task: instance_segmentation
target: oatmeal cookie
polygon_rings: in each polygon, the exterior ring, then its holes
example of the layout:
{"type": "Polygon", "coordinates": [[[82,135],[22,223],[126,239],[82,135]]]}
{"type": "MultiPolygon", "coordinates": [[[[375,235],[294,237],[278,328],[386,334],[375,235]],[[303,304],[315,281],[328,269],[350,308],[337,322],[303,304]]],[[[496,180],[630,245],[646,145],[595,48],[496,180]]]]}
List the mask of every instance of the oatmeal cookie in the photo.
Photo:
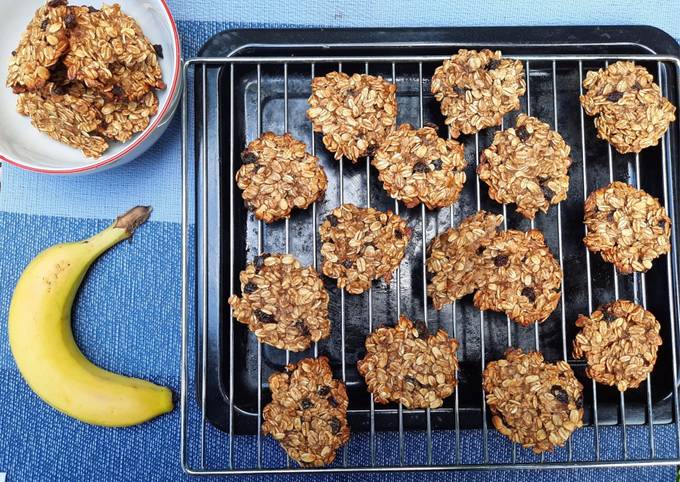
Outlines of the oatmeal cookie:
{"type": "Polygon", "coordinates": [[[334,379],[327,357],[320,357],[316,359],[307,358],[295,364],[287,365],[284,372],[271,374],[269,384],[273,401],[264,407],[262,431],[278,441],[290,457],[302,466],[319,467],[332,463],[335,458],[337,450],[349,440],[350,432],[346,416],[348,405],[348,399],[344,383],[334,379]]]}
{"type": "Polygon", "coordinates": [[[92,158],[98,158],[108,149],[109,144],[99,133],[103,121],[101,112],[88,100],[78,95],[72,95],[68,93],[63,95],[48,95],[38,92],[27,92],[18,95],[17,110],[20,114],[30,117],[33,126],[58,141],[82,151],[85,156],[92,158]]]}
{"type": "Polygon", "coordinates": [[[546,213],[551,204],[557,204],[566,199],[569,185],[568,170],[571,164],[570,149],[560,134],[554,131],[546,124],[533,117],[521,113],[517,118],[516,127],[496,132],[492,145],[483,151],[477,171],[480,177],[489,187],[489,196],[501,204],[516,203],[517,211],[527,218],[532,219],[538,210],[546,213]]]}
{"type": "Polygon", "coordinates": [[[344,204],[331,212],[320,226],[321,252],[323,259],[322,270],[323,274],[337,280],[337,288],[345,288],[350,294],[360,294],[369,288],[374,280],[382,277],[386,282],[390,281],[393,273],[399,265],[404,256],[411,234],[411,230],[404,219],[390,211],[384,212],[371,208],[361,208],[351,204],[344,204]]]}
{"type": "Polygon", "coordinates": [[[154,92],[150,91],[136,101],[111,99],[97,95],[97,103],[100,107],[104,122],[102,127],[97,131],[106,138],[122,142],[127,142],[135,133],[142,132],[149,124],[151,118],[158,112],[159,104],[158,98],[154,92]]]}
{"type": "Polygon", "coordinates": [[[519,98],[525,94],[526,88],[523,65],[521,61],[502,57],[500,51],[493,52],[487,49],[479,51],[462,49],[436,69],[432,79],[431,92],[441,104],[441,112],[445,117],[452,137],[457,137],[461,134],[472,134],[488,127],[499,125],[506,113],[519,108],[519,98]]]}
{"type": "Polygon", "coordinates": [[[599,138],[606,140],[619,152],[623,154],[632,152],[637,153],[647,147],[656,145],[668,128],[670,123],[675,120],[675,107],[663,96],[659,87],[654,81],[652,76],[645,68],[630,61],[618,61],[603,69],[588,72],[583,83],[586,93],[580,96],[580,101],[587,114],[594,116],[599,138]]]}
{"type": "Polygon", "coordinates": [[[588,230],[583,242],[590,251],[600,253],[605,261],[613,263],[621,274],[629,274],[633,272],[644,272],[650,269],[654,259],[669,252],[671,248],[670,239],[671,221],[664,209],[656,198],[623,182],[615,181],[609,185],[593,191],[585,201],[585,224],[588,230]]]}
{"type": "Polygon", "coordinates": [[[582,427],[583,410],[582,385],[576,378],[570,366],[564,360],[553,363],[545,362],[541,352],[524,352],[520,349],[509,349],[503,359],[489,363],[483,373],[483,387],[486,394],[486,402],[492,413],[492,423],[497,430],[511,440],[536,453],[551,451],[557,446],[562,446],[576,429],[582,427]]]}
{"type": "Polygon", "coordinates": [[[542,322],[553,312],[560,300],[562,274],[559,264],[545,243],[543,235],[539,230],[531,230],[527,232],[509,230],[498,234],[483,250],[479,277],[483,280],[474,296],[474,303],[479,309],[504,312],[514,321],[524,326],[537,322],[542,322]]]}
{"type": "Polygon", "coordinates": [[[138,100],[151,90],[165,88],[156,50],[148,40],[135,20],[122,12],[118,3],[111,6],[105,5],[99,10],[86,7],[74,7],[75,23],[70,36],[70,48],[64,58],[70,79],[84,82],[87,87],[95,89],[103,95],[121,99],[138,100]]]}
{"type": "Polygon", "coordinates": [[[377,403],[401,402],[405,408],[437,408],[443,405],[443,399],[451,395],[457,383],[456,375],[458,366],[456,354],[458,343],[456,339],[450,338],[444,330],[439,330],[432,336],[423,321],[412,322],[407,316],[401,315],[396,327],[380,327],[367,337],[365,344],[367,355],[357,363],[359,373],[365,378],[369,393],[373,394],[377,403]]]}
{"type": "Polygon", "coordinates": [[[310,107],[307,111],[307,115],[312,122],[314,131],[322,133],[324,145],[339,159],[344,156],[355,163],[361,157],[369,155],[381,144],[387,134],[395,128],[397,113],[396,86],[380,77],[363,74],[355,74],[351,76],[341,72],[332,72],[323,77],[315,77],[312,82],[312,93],[308,101],[310,107]]]}
{"type": "Polygon", "coordinates": [[[233,315],[238,321],[247,325],[261,343],[265,343],[277,348],[295,351],[302,351],[308,348],[311,344],[329,336],[330,332],[330,322],[328,316],[329,296],[320,277],[312,267],[301,267],[300,262],[291,255],[265,253],[256,257],[240,274],[242,296],[232,295],[228,300],[233,309],[233,315]]]}
{"type": "Polygon", "coordinates": [[[418,129],[404,123],[396,130],[390,133],[375,153],[372,164],[379,172],[379,178],[392,198],[402,201],[409,209],[422,202],[430,209],[434,209],[451,205],[458,199],[466,179],[465,169],[466,163],[463,146],[454,140],[445,140],[439,137],[435,128],[429,126],[418,129]]]}
{"type": "Polygon", "coordinates": [[[482,261],[482,255],[486,246],[493,240],[503,219],[502,215],[494,215],[484,211],[480,211],[463,220],[457,227],[449,229],[433,239],[428,247],[427,270],[432,277],[426,291],[431,298],[436,309],[440,310],[445,304],[451,303],[472,292],[485,282],[480,269],[482,261]]]}
{"type": "Polygon", "coordinates": [[[17,93],[36,90],[43,87],[50,79],[51,70],[58,62],[69,46],[69,31],[73,26],[73,15],[69,13],[69,8],[66,0],[51,0],[39,8],[23,33],[18,46],[11,53],[6,84],[17,93]]]}
{"type": "Polygon", "coordinates": [[[589,316],[580,315],[575,324],[581,329],[574,340],[573,349],[574,358],[585,359],[587,363],[586,374],[597,382],[607,385],[615,386],[622,392],[630,388],[637,388],[652,371],[656,362],[658,347],[663,343],[659,334],[660,325],[653,314],[636,304],[626,300],[618,300],[599,308],[589,316]]]}
{"type": "Polygon", "coordinates": [[[304,209],[313,203],[323,198],[327,187],[327,178],[323,169],[318,163],[318,158],[306,152],[306,145],[287,133],[280,136],[271,132],[267,132],[249,144],[242,154],[242,165],[236,175],[237,186],[243,190],[242,197],[257,218],[269,223],[279,219],[288,218],[294,208],[304,209]]]}

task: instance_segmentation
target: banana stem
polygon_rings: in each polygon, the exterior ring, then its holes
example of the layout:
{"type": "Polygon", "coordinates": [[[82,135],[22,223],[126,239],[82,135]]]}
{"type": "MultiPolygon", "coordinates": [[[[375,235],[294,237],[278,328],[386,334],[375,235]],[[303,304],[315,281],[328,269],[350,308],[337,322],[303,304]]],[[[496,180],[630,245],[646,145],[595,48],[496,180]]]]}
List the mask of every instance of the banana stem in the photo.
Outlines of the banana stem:
{"type": "Polygon", "coordinates": [[[123,240],[130,238],[134,233],[137,228],[149,219],[152,209],[150,206],[136,206],[124,214],[118,217],[114,223],[109,227],[84,241],[89,247],[98,253],[102,253],[114,245],[123,240]]]}

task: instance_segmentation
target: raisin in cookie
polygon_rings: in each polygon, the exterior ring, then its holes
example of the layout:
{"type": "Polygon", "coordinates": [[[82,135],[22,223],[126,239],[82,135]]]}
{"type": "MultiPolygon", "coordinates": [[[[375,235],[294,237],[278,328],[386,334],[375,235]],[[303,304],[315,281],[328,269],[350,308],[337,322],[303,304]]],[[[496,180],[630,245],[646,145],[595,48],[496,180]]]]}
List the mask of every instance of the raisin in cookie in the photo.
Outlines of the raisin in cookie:
{"type": "Polygon", "coordinates": [[[392,198],[402,201],[409,209],[422,202],[430,209],[434,209],[451,205],[458,199],[466,179],[465,169],[466,164],[463,145],[453,140],[445,140],[439,137],[435,128],[429,126],[418,129],[404,123],[396,130],[389,134],[376,152],[371,164],[379,171],[379,178],[392,198]]]}
{"type": "Polygon", "coordinates": [[[330,322],[328,316],[329,296],[318,273],[311,267],[301,267],[300,262],[291,255],[277,254],[263,254],[259,256],[240,273],[242,296],[232,295],[228,300],[233,309],[233,316],[240,322],[248,325],[259,341],[280,349],[299,351],[307,349],[311,344],[329,336],[330,332],[330,322]]]}
{"type": "Polygon", "coordinates": [[[317,157],[306,152],[306,145],[287,133],[281,136],[268,132],[250,143],[242,154],[242,165],[236,175],[237,186],[243,190],[242,196],[246,204],[254,211],[255,217],[269,223],[281,219],[289,217],[293,208],[305,209],[313,203],[323,198],[327,187],[327,178],[323,168],[319,165],[317,157]]]}
{"type": "Polygon", "coordinates": [[[636,304],[626,300],[618,300],[599,308],[589,316],[580,315],[575,324],[581,329],[574,341],[573,349],[574,358],[585,359],[587,363],[586,374],[595,381],[607,385],[615,386],[622,392],[630,388],[637,388],[640,384],[652,371],[656,362],[658,347],[663,343],[659,334],[660,325],[653,314],[636,304]]]}
{"type": "Polygon", "coordinates": [[[428,247],[427,270],[431,277],[427,290],[428,294],[431,298],[436,309],[440,310],[444,305],[455,301],[477,289],[485,280],[480,269],[484,249],[494,238],[503,219],[502,215],[494,215],[484,211],[480,211],[463,220],[457,227],[449,229],[433,239],[428,247]]]}
{"type": "Polygon", "coordinates": [[[431,90],[436,99],[441,103],[441,112],[445,117],[452,137],[457,137],[461,134],[472,134],[488,127],[500,125],[503,115],[520,107],[519,98],[525,94],[526,88],[522,61],[502,57],[500,52],[486,49],[479,51],[462,49],[436,69],[432,79],[431,90]]]}
{"type": "Polygon", "coordinates": [[[559,264],[545,243],[543,235],[539,230],[531,230],[527,232],[509,230],[498,234],[487,245],[482,254],[480,274],[483,280],[474,296],[474,303],[479,309],[504,312],[514,321],[524,326],[536,322],[542,322],[554,311],[560,299],[562,274],[559,264]]]}
{"type": "Polygon", "coordinates": [[[568,170],[571,164],[570,149],[560,134],[554,131],[546,124],[533,117],[521,114],[517,117],[516,126],[496,133],[492,145],[483,151],[477,171],[480,179],[489,186],[489,196],[501,204],[516,203],[517,211],[527,218],[533,219],[537,211],[547,212],[550,204],[557,204],[566,198],[569,185],[568,170]]]}
{"type": "Polygon", "coordinates": [[[390,211],[384,212],[371,208],[361,208],[351,204],[343,204],[331,212],[320,226],[321,252],[323,257],[322,272],[327,276],[336,279],[338,288],[343,288],[352,294],[360,294],[369,288],[373,280],[381,278],[388,282],[403,258],[411,235],[411,230],[404,219],[390,211]]]}
{"type": "Polygon", "coordinates": [[[69,31],[74,25],[73,16],[69,11],[66,0],[51,0],[37,10],[21,37],[19,44],[12,52],[10,57],[6,84],[13,89],[15,93],[34,91],[43,87],[50,79],[51,71],[69,47],[69,31]]]}
{"type": "Polygon", "coordinates": [[[509,349],[503,359],[489,363],[483,373],[483,387],[486,394],[486,402],[492,413],[492,423],[497,430],[511,440],[536,453],[551,451],[557,446],[562,446],[576,429],[582,427],[583,410],[582,385],[576,378],[570,366],[564,360],[553,363],[545,362],[541,352],[524,352],[520,349],[509,349]]]}
{"type": "Polygon", "coordinates": [[[595,123],[599,138],[606,140],[619,152],[623,154],[631,152],[637,153],[647,147],[656,145],[668,128],[670,123],[675,120],[675,107],[663,96],[659,87],[654,81],[652,76],[645,68],[630,61],[619,61],[597,71],[589,71],[583,83],[586,93],[580,96],[580,101],[587,114],[595,116],[595,123]]]}
{"type": "Polygon", "coordinates": [[[332,72],[322,77],[315,77],[312,82],[312,93],[308,101],[310,107],[307,111],[307,115],[312,122],[314,131],[322,133],[324,145],[339,160],[343,155],[355,163],[361,157],[371,154],[381,144],[387,134],[395,128],[397,113],[396,86],[380,77],[363,74],[348,75],[342,72],[332,72]]]}
{"type": "Polygon", "coordinates": [[[307,358],[295,364],[287,365],[284,372],[271,374],[269,384],[273,401],[264,407],[262,431],[278,441],[290,457],[303,466],[312,467],[320,467],[332,463],[335,458],[337,449],[348,441],[350,432],[346,416],[348,405],[348,399],[344,383],[334,379],[327,357],[320,357],[316,359],[307,358]]]}
{"type": "Polygon", "coordinates": [[[585,216],[584,221],[588,231],[583,241],[590,251],[600,253],[605,261],[613,263],[619,272],[626,274],[634,272],[644,272],[650,269],[654,259],[669,252],[671,248],[670,237],[671,221],[666,212],[657,199],[648,194],[625,183],[616,181],[591,193],[585,201],[585,216]]]}
{"type": "Polygon", "coordinates": [[[380,327],[367,337],[365,344],[367,355],[357,363],[359,372],[366,380],[369,392],[373,394],[377,403],[401,402],[406,408],[437,408],[443,405],[443,399],[451,395],[457,383],[456,375],[458,366],[456,354],[458,343],[456,339],[448,337],[445,331],[439,329],[435,335],[430,334],[424,322],[418,321],[414,324],[407,316],[401,315],[397,325],[393,327],[380,327]]]}

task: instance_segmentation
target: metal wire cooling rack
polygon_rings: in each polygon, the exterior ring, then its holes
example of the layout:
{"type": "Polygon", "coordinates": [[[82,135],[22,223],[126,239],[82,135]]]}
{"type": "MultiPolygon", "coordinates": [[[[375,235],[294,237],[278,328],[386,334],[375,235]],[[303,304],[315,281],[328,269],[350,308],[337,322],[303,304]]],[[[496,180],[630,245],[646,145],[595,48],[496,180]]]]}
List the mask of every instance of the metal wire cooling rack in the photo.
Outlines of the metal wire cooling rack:
{"type": "MultiPolygon", "coordinates": [[[[620,156],[592,135],[592,119],[585,116],[577,100],[586,71],[624,58],[645,64],[675,104],[680,96],[680,60],[673,56],[649,54],[528,54],[542,45],[524,45],[510,55],[525,62],[527,92],[521,110],[542,119],[564,135],[573,150],[569,199],[530,225],[541,228],[566,274],[561,304],[548,322],[524,330],[494,313],[481,313],[460,302],[437,314],[426,302],[425,244],[435,235],[480,207],[504,214],[507,227],[529,228],[530,224],[505,207],[490,202],[474,173],[482,148],[489,143],[494,130],[464,138],[469,165],[467,186],[458,204],[438,212],[405,209],[382,193],[367,160],[354,167],[346,161],[329,159],[302,113],[311,78],[331,70],[378,73],[397,83],[401,121],[422,125],[437,114],[429,91],[429,76],[446,55],[286,56],[276,55],[222,58],[196,58],[186,61],[182,120],[183,242],[181,408],[181,459],[184,470],[192,474],[233,474],[529,468],[566,468],[604,466],[677,465],[680,461],[677,343],[678,276],[675,254],[660,259],[649,274],[623,277],[583,248],[582,201],[595,186],[621,178],[660,197],[675,225],[673,160],[677,161],[678,122],[673,124],[658,146],[635,156],[620,156]],[[407,218],[416,232],[408,255],[390,286],[375,286],[359,302],[342,291],[330,291],[336,302],[332,328],[335,335],[326,345],[322,342],[303,354],[274,353],[241,335],[225,301],[234,290],[239,270],[251,256],[265,250],[290,252],[318,268],[317,224],[331,207],[349,201],[360,204],[386,206],[407,218]],[[498,358],[506,346],[541,349],[548,359],[566,359],[574,368],[585,387],[587,426],[555,454],[537,457],[500,438],[490,426],[478,379],[488,359],[498,358]],[[361,353],[363,338],[376,325],[391,321],[403,310],[413,311],[431,326],[442,327],[461,340],[461,383],[444,407],[434,410],[407,410],[399,406],[376,406],[367,394],[355,404],[352,395],[362,390],[353,373],[354,351],[361,353]],[[360,458],[341,449],[333,466],[319,469],[299,468],[259,431],[262,408],[268,399],[267,374],[287,362],[327,352],[350,392],[351,444],[359,448],[360,458]],[[627,297],[653,309],[664,325],[664,351],[654,372],[636,393],[617,394],[583,377],[583,363],[569,358],[575,313],[591,311],[610,297],[627,297]],[[306,215],[270,227],[247,217],[233,180],[245,142],[270,129],[301,136],[338,181],[328,189],[326,205],[314,205],[306,215]],[[613,451],[601,443],[602,433],[613,425],[622,445],[613,451]],[[645,446],[629,446],[631,431],[644,432],[645,446]],[[357,316],[364,330],[358,338],[353,332],[357,316]],[[503,447],[503,455],[490,448],[490,444],[503,447]],[[197,126],[189,128],[192,114],[197,126]],[[413,457],[414,442],[420,452],[413,457]]],[[[676,229],[672,236],[673,253],[677,252],[676,229]]]]}

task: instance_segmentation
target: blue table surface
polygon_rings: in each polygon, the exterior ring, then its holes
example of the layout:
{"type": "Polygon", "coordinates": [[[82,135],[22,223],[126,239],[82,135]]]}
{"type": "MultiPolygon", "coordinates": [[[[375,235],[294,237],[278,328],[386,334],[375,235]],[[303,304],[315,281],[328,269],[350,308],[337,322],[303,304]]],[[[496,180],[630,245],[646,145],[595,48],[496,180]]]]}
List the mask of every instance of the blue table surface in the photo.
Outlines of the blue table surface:
{"type": "MultiPolygon", "coordinates": [[[[6,319],[12,289],[23,268],[38,251],[58,242],[83,238],[106,226],[111,218],[135,204],[147,203],[156,207],[152,221],[140,229],[136,239],[109,252],[92,269],[77,300],[74,321],[76,337],[85,354],[103,367],[165,384],[179,396],[180,312],[180,197],[179,125],[177,117],[161,141],[139,160],[121,168],[84,177],[59,178],[37,175],[4,165],[0,203],[0,319],[6,319]]],[[[212,34],[228,28],[316,26],[339,27],[380,26],[561,25],[650,24],[661,28],[680,39],[680,2],[676,0],[649,2],[618,0],[567,2],[563,0],[498,2],[454,1],[300,1],[168,0],[181,32],[184,56],[192,56],[212,34]]],[[[7,481],[60,480],[184,480],[179,461],[179,410],[146,425],[125,429],[106,429],[87,426],[56,413],[31,393],[19,375],[11,355],[4,321],[0,326],[0,473],[7,472],[7,481]]],[[[675,468],[619,469],[545,472],[511,471],[375,475],[309,475],[309,480],[438,480],[547,481],[553,479],[584,482],[600,480],[674,481],[675,468]]],[[[661,429],[656,434],[659,452],[673,449],[675,441],[673,429],[661,429]]],[[[620,449],[620,433],[606,433],[602,445],[611,452],[620,449]]],[[[631,430],[629,445],[646,447],[646,431],[631,430]]],[[[209,457],[224,457],[218,446],[209,457]]],[[[445,441],[436,450],[445,452],[448,448],[445,441]]],[[[579,437],[593,437],[587,429],[579,437]]],[[[291,478],[270,476],[267,481],[291,478]]],[[[408,443],[418,447],[418,437],[408,443]]]]}

